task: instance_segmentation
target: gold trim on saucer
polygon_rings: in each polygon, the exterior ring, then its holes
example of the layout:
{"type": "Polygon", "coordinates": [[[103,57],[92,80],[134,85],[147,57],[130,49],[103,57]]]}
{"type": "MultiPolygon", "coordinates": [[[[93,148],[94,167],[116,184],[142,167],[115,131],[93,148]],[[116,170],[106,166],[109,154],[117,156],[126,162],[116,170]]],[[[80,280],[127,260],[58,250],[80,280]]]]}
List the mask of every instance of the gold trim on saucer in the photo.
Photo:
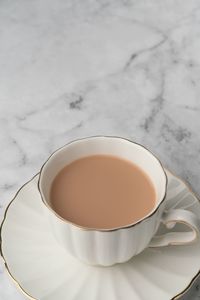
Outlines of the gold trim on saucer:
{"type": "Polygon", "coordinates": [[[9,208],[16,198],[20,192],[24,187],[25,186],[33,180],[38,174],[35,174],[31,179],[21,186],[21,187],[17,192],[14,197],[8,205],[5,210],[3,220],[0,226],[0,256],[2,257],[5,269],[7,273],[14,283],[19,290],[27,297],[32,300],[40,300],[35,298],[34,298],[25,291],[20,284],[13,276],[10,271],[7,263],[5,258],[3,254],[2,246],[3,242],[2,237],[2,231],[3,225],[6,219],[7,213],[9,208]]]}
{"type": "MultiPolygon", "coordinates": [[[[181,292],[172,298],[171,300],[177,300],[188,292],[191,287],[200,274],[200,269],[197,273],[192,279],[186,288],[181,292]]],[[[175,176],[174,172],[170,171],[169,170],[165,168],[166,170],[179,180],[183,183],[194,197],[200,202],[200,198],[194,193],[189,183],[182,179],[176,175],[175,176]]]]}
{"type": "MultiPolygon", "coordinates": [[[[2,222],[0,228],[0,254],[3,260],[4,265],[7,273],[12,280],[16,286],[28,299],[33,300],[41,300],[33,297],[24,290],[20,284],[13,276],[10,271],[7,263],[5,258],[3,254],[2,245],[3,244],[2,237],[2,231],[3,225],[6,219],[7,213],[9,208],[25,185],[31,182],[35,177],[39,175],[39,174],[34,175],[31,179],[21,186],[21,187],[17,192],[14,197],[8,205],[4,213],[3,221],[2,222]]],[[[195,275],[187,286],[183,291],[171,298],[171,300],[176,300],[178,299],[186,293],[190,288],[194,282],[200,274],[200,270],[199,270],[196,275],[195,275]]],[[[183,183],[196,199],[200,202],[200,200],[197,196],[192,190],[189,184],[177,176],[172,172],[165,168],[165,170],[166,170],[183,183]]]]}

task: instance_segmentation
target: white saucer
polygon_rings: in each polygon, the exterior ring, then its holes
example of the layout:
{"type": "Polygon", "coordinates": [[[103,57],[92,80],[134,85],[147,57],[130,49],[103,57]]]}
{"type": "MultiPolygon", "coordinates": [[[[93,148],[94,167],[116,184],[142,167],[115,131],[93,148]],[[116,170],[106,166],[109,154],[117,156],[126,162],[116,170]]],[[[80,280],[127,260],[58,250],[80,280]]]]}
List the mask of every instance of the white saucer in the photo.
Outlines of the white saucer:
{"type": "MultiPolygon", "coordinates": [[[[176,299],[188,289],[191,283],[198,274],[200,267],[200,241],[188,246],[172,246],[154,249],[147,249],[142,253],[124,264],[120,264],[110,267],[97,267],[85,265],[67,254],[65,250],[60,247],[55,240],[43,215],[43,205],[37,187],[38,175],[22,187],[7,209],[1,229],[1,253],[7,269],[11,276],[25,294],[32,299],[45,300],[119,300],[149,300],[156,299],[163,300],[176,299]]],[[[188,209],[194,212],[200,217],[200,205],[196,197],[182,181],[168,172],[169,185],[167,195],[167,210],[171,207],[179,207],[188,209]]],[[[180,230],[184,230],[183,225],[178,225],[180,230]]]]}

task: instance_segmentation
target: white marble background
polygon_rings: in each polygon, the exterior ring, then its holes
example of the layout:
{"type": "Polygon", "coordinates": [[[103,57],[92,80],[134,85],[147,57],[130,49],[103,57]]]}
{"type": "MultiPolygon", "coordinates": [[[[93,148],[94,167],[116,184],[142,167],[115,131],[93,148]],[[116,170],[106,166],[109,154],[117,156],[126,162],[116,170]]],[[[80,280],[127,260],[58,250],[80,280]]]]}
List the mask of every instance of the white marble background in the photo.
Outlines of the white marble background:
{"type": "MultiPolygon", "coordinates": [[[[196,0],[86,0],[37,0],[33,1],[19,0],[0,0],[0,183],[0,205],[1,217],[5,208],[19,187],[36,173],[49,154],[58,147],[78,137],[101,134],[123,136],[144,144],[160,157],[164,165],[189,182],[195,191],[200,194],[200,59],[200,1],[196,0]]],[[[0,272],[0,300],[19,300],[24,299],[7,277],[2,266],[0,272]]],[[[198,281],[191,290],[189,295],[182,299],[200,299],[198,281]]]]}

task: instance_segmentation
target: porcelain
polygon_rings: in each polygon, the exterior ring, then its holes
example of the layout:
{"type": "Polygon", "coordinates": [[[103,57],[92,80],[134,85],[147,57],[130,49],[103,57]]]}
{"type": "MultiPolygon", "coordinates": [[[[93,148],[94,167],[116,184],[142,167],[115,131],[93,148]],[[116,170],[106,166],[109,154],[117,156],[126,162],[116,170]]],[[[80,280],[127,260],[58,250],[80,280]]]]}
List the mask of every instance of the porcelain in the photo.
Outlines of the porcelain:
{"type": "Polygon", "coordinates": [[[53,232],[58,242],[65,247],[68,252],[82,261],[89,264],[107,266],[124,262],[141,252],[150,244],[152,247],[163,246],[170,244],[183,244],[191,242],[195,240],[200,230],[200,223],[196,216],[190,212],[179,209],[174,209],[164,214],[167,183],[167,177],[163,168],[160,162],[152,153],[142,146],[138,144],[122,138],[116,137],[96,136],[77,140],[66,145],[53,154],[42,167],[40,174],[38,187],[45,205],[44,210],[49,221],[53,232]],[[156,205],[152,211],[142,219],[135,223],[117,228],[99,229],[82,227],[76,224],[71,223],[63,219],[52,210],[49,197],[52,182],[59,171],[66,165],[75,160],[85,156],[100,154],[115,155],[130,161],[141,167],[149,176],[152,180],[156,191],[157,199],[156,205]],[[159,226],[160,222],[164,223],[168,228],[172,228],[176,222],[183,222],[192,229],[185,234],[175,233],[170,233],[164,236],[157,236],[152,240],[159,226]]]}
{"type": "MultiPolygon", "coordinates": [[[[69,254],[56,240],[50,229],[49,224],[44,217],[43,206],[37,187],[38,175],[22,187],[7,209],[1,229],[1,254],[5,262],[5,266],[17,285],[30,299],[45,300],[95,300],[112,300],[123,299],[126,294],[126,300],[140,300],[159,299],[163,300],[176,299],[187,290],[199,272],[200,266],[200,239],[192,244],[184,246],[170,246],[158,248],[147,248],[140,254],[132,258],[129,262],[105,268],[90,266],[80,262],[69,254]]],[[[167,171],[169,181],[166,200],[166,212],[172,208],[183,209],[195,213],[200,219],[200,204],[195,196],[184,183],[167,171]]],[[[180,232],[185,230],[184,225],[179,223],[177,230],[180,232]]],[[[162,226],[158,230],[160,234],[166,233],[166,228],[162,226]]]]}

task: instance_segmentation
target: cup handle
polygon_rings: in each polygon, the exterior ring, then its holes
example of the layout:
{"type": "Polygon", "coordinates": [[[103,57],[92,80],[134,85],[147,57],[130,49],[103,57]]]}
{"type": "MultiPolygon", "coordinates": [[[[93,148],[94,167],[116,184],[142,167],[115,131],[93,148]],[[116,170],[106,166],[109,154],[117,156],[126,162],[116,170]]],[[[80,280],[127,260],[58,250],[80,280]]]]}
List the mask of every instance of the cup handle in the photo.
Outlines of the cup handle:
{"type": "Polygon", "coordinates": [[[180,245],[189,244],[195,241],[199,235],[200,233],[200,219],[192,212],[187,210],[181,209],[174,209],[170,211],[163,214],[161,221],[168,229],[172,229],[176,224],[177,223],[181,223],[187,225],[191,230],[187,232],[171,232],[161,235],[155,235],[152,239],[149,245],[149,247],[158,247],[172,245],[180,245]]]}

